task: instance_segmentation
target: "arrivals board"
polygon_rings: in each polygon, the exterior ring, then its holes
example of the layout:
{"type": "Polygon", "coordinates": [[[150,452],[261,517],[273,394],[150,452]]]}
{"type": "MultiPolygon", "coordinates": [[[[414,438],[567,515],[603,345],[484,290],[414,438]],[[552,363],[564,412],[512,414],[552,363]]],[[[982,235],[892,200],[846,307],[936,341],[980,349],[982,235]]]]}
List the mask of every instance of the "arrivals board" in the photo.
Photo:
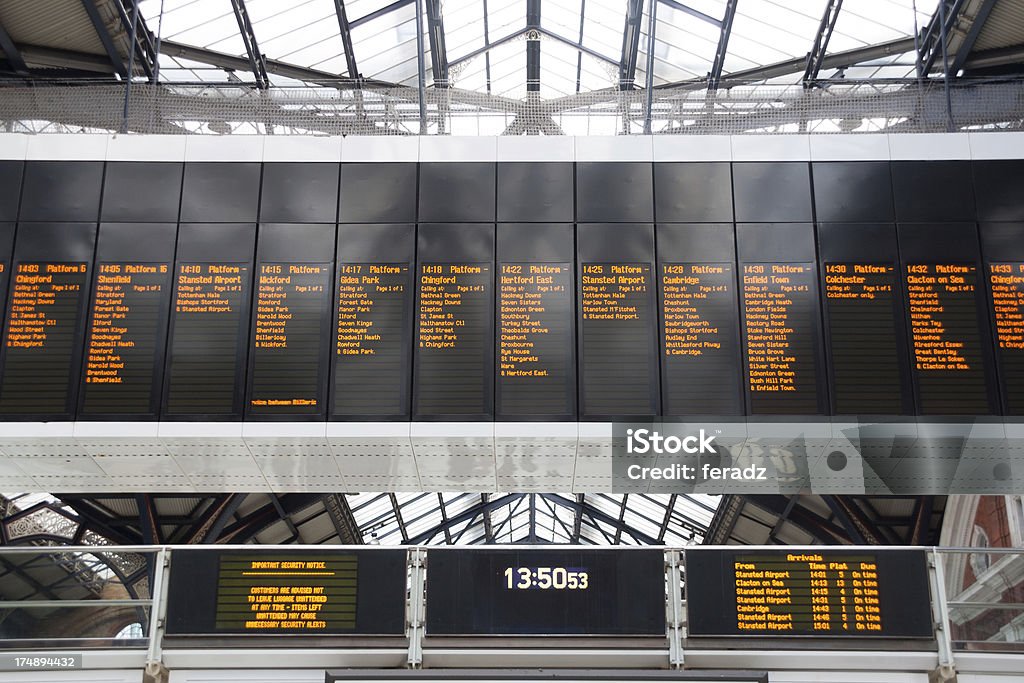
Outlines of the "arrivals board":
{"type": "Polygon", "coordinates": [[[819,400],[817,395],[816,330],[819,325],[816,298],[816,267],[810,263],[744,263],[742,270],[742,304],[746,357],[746,373],[752,414],[816,414],[819,410],[819,400]]]}
{"type": "Polygon", "coordinates": [[[8,305],[4,337],[4,361],[2,385],[0,389],[0,414],[67,415],[71,409],[72,384],[78,376],[75,360],[80,352],[80,332],[84,317],[85,294],[88,290],[88,267],[86,263],[20,262],[15,264],[15,272],[8,305]]]}
{"type": "Polygon", "coordinates": [[[428,636],[451,635],[604,635],[665,636],[665,587],[664,556],[662,550],[487,550],[431,549],[427,554],[428,577],[426,632],[428,636]]]}
{"type": "Polygon", "coordinates": [[[967,263],[909,263],[905,269],[907,307],[915,373],[918,387],[920,409],[923,414],[984,414],[989,412],[977,302],[978,267],[967,263]]]}
{"type": "Polygon", "coordinates": [[[689,636],[805,636],[930,638],[933,634],[925,552],[918,550],[826,550],[800,551],[694,549],[685,551],[685,584],[689,636]]]}
{"type": "Polygon", "coordinates": [[[575,387],[571,348],[573,343],[573,276],[571,263],[503,263],[498,276],[497,352],[498,372],[497,385],[499,414],[510,417],[526,415],[573,416],[575,387]]]}
{"type": "Polygon", "coordinates": [[[1003,385],[1003,397],[1008,413],[1014,415],[1024,414],[1024,263],[1017,262],[987,263],[989,294],[992,306],[996,347],[1003,385]]]}
{"type": "Polygon", "coordinates": [[[273,551],[224,550],[216,552],[175,552],[168,591],[167,635],[328,635],[349,634],[402,636],[405,624],[406,556],[405,550],[273,551]]]}
{"type": "Polygon", "coordinates": [[[337,300],[334,348],[334,385],[333,414],[348,416],[401,416],[408,413],[407,392],[398,389],[408,383],[408,319],[413,286],[409,263],[339,263],[337,267],[337,300]]]}
{"type": "Polygon", "coordinates": [[[492,336],[493,286],[493,272],[491,263],[420,263],[417,281],[416,345],[416,411],[420,416],[475,415],[489,412],[491,384],[481,371],[491,366],[493,353],[492,336]]]}
{"type": "Polygon", "coordinates": [[[897,314],[900,297],[896,264],[845,262],[824,264],[824,287],[834,403],[837,414],[900,414],[903,410],[899,341],[897,334],[897,314]]]}
{"type": "Polygon", "coordinates": [[[170,288],[170,263],[121,263],[98,263],[92,290],[92,302],[86,338],[81,414],[111,416],[139,414],[155,416],[158,412],[159,388],[162,378],[168,295],[170,288]]]}
{"type": "Polygon", "coordinates": [[[329,307],[333,266],[325,263],[300,263],[260,262],[257,266],[255,307],[251,353],[251,367],[248,410],[251,415],[270,416],[316,415],[323,412],[324,373],[322,352],[328,337],[325,313],[329,307]]]}

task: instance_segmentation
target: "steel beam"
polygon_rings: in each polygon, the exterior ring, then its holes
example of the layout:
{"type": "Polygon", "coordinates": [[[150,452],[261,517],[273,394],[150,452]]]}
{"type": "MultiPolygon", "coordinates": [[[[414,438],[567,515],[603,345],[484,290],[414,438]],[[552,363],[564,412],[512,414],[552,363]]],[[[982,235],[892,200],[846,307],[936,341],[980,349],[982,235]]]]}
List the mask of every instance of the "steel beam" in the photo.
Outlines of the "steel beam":
{"type": "Polygon", "coordinates": [[[426,6],[427,31],[431,60],[434,88],[449,88],[449,67],[447,59],[445,36],[440,0],[425,0],[426,6]]]}
{"type": "Polygon", "coordinates": [[[230,0],[238,26],[248,57],[249,68],[255,77],[257,88],[266,89],[270,86],[265,56],[260,51],[245,4],[245,0],[230,0]]]}
{"type": "Polygon", "coordinates": [[[551,38],[573,48],[583,52],[599,60],[612,65],[619,66],[621,64],[595,50],[589,48],[578,42],[574,42],[562,36],[544,28],[539,28],[539,32],[543,35],[551,38]]]}
{"type": "Polygon", "coordinates": [[[118,51],[108,28],[104,22],[95,3],[95,0],[80,0],[106,52],[115,72],[123,78],[128,78],[128,71],[124,61],[118,51]]]}
{"type": "MultiPolygon", "coordinates": [[[[541,47],[540,41],[531,39],[528,32],[526,47],[526,85],[527,92],[540,92],[540,69],[541,47]]],[[[526,10],[527,26],[527,31],[533,31],[540,28],[541,22],[541,0],[527,0],[526,10]]]]}
{"type": "Polygon", "coordinates": [[[0,22],[0,46],[8,62],[17,74],[28,75],[29,70],[20,51],[11,38],[2,24],[0,22]]]}
{"type": "MultiPolygon", "coordinates": [[[[139,60],[147,77],[152,81],[155,70],[155,49],[152,36],[146,27],[144,20],[139,13],[139,8],[134,0],[126,0],[131,8],[131,16],[120,0],[113,0],[113,4],[116,8],[123,29],[129,37],[129,41],[133,48],[132,54],[139,60]]],[[[129,72],[133,71],[131,58],[129,64],[129,72]]]]}
{"type": "Polygon", "coordinates": [[[847,496],[826,495],[821,497],[841,521],[850,536],[858,544],[882,545],[886,544],[886,540],[880,530],[876,528],[860,506],[847,496]]]}
{"type": "Polygon", "coordinates": [[[850,543],[850,538],[844,529],[837,526],[828,520],[805,508],[796,504],[790,505],[790,500],[784,496],[774,495],[743,495],[746,501],[766,511],[773,513],[800,528],[825,544],[850,543]]]}
{"type": "Polygon", "coordinates": [[[355,28],[369,22],[403,7],[413,4],[417,0],[395,0],[397,1],[357,19],[353,20],[349,23],[350,28],[355,28]]]}
{"type": "MultiPolygon", "coordinates": [[[[887,56],[914,51],[914,38],[905,38],[846,51],[834,53],[825,57],[820,68],[825,69],[846,67],[887,56]]],[[[749,83],[800,72],[805,68],[806,61],[803,57],[730,73],[727,79],[729,83],[749,83]]],[[[668,89],[703,83],[703,79],[681,81],[655,86],[661,89],[668,89]]]]}
{"type": "Polygon", "coordinates": [[[821,66],[827,52],[827,48],[842,6],[842,0],[827,0],[825,10],[818,28],[812,48],[808,54],[802,82],[805,88],[809,87],[817,80],[821,66]]]}
{"type": "Polygon", "coordinates": [[[642,532],[626,525],[617,518],[606,513],[586,502],[581,503],[576,501],[567,499],[558,494],[537,494],[557,504],[575,511],[579,510],[584,515],[591,518],[595,523],[599,521],[615,529],[617,534],[621,532],[628,533],[636,542],[648,545],[661,545],[657,539],[642,532]]]}
{"type": "Polygon", "coordinates": [[[919,57],[920,71],[919,76],[924,77],[933,70],[936,62],[943,54],[948,46],[948,37],[959,20],[967,0],[939,0],[936,11],[923,31],[919,48],[919,57]]]}
{"type": "Polygon", "coordinates": [[[355,57],[350,27],[348,19],[344,0],[334,0],[336,14],[339,25],[339,31],[343,46],[346,62],[346,66],[349,78],[360,78],[355,57]]]}
{"type": "MultiPolygon", "coordinates": [[[[580,21],[578,39],[578,43],[582,44],[584,34],[586,10],[586,0],[581,0],[580,13],[580,21]]],[[[582,61],[582,51],[577,51],[576,93],[580,93],[581,89],[582,61]]]]}
{"type": "Polygon", "coordinates": [[[425,86],[425,78],[426,80],[423,36],[424,30],[424,20],[421,0],[415,0],[415,18],[417,61],[417,82],[419,117],[419,135],[427,135],[427,120],[425,86]]]}
{"type": "Polygon", "coordinates": [[[662,4],[673,9],[680,11],[712,25],[720,28],[723,22],[696,9],[675,0],[657,0],[662,4]]]}
{"type": "Polygon", "coordinates": [[[727,0],[725,11],[721,23],[719,39],[711,70],[708,75],[707,82],[708,90],[717,90],[720,84],[724,67],[724,63],[727,52],[738,0],[727,0]]]}
{"type": "Polygon", "coordinates": [[[439,533],[443,533],[445,527],[450,529],[469,521],[481,514],[486,514],[493,510],[510,504],[525,497],[527,494],[509,494],[496,499],[491,499],[484,503],[480,503],[454,516],[450,517],[447,521],[408,539],[408,545],[419,545],[425,543],[439,533]]]}
{"type": "Polygon", "coordinates": [[[975,13],[970,26],[965,36],[958,46],[950,68],[951,73],[955,76],[963,69],[992,10],[996,4],[996,0],[982,0],[981,4],[975,13]]]}
{"type": "Polygon", "coordinates": [[[482,47],[474,50],[450,62],[449,63],[449,69],[457,65],[461,64],[481,55],[486,54],[493,48],[511,41],[527,33],[528,28],[521,28],[493,42],[488,42],[482,47]]]}
{"type": "Polygon", "coordinates": [[[619,66],[619,90],[625,90],[633,89],[639,48],[644,0],[628,0],[623,36],[621,55],[619,66]]]}
{"type": "Polygon", "coordinates": [[[301,493],[281,495],[271,494],[272,500],[254,511],[246,515],[240,520],[227,526],[219,540],[223,543],[244,543],[250,540],[256,535],[270,526],[321,501],[323,494],[301,493]]]}
{"type": "Polygon", "coordinates": [[[652,130],[653,89],[655,58],[654,59],[656,34],[658,0],[652,0],[649,10],[648,41],[646,58],[645,89],[646,93],[645,108],[644,134],[650,135],[652,130]]]}

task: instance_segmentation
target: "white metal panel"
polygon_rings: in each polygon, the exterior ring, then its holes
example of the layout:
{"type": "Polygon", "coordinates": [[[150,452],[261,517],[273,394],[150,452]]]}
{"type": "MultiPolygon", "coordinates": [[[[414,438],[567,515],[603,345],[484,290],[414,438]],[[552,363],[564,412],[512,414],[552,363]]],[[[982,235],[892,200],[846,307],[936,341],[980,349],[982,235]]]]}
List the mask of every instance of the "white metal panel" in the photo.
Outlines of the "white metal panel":
{"type": "Polygon", "coordinates": [[[502,136],[497,138],[497,161],[502,162],[540,162],[573,161],[575,157],[573,138],[565,136],[502,136]]]}
{"type": "Polygon", "coordinates": [[[26,158],[29,139],[29,136],[23,134],[9,133],[0,133],[0,159],[5,160],[23,160],[26,158]]]}
{"type": "MultiPolygon", "coordinates": [[[[927,683],[928,675],[924,673],[874,672],[859,672],[855,673],[830,671],[804,672],[780,671],[782,672],[769,672],[769,683],[927,683]]],[[[960,683],[964,683],[961,677],[960,683]]]]}
{"type": "Polygon", "coordinates": [[[342,160],[349,162],[414,162],[418,160],[419,154],[419,138],[410,136],[347,136],[342,147],[342,160]]]}
{"type": "Polygon", "coordinates": [[[962,160],[971,158],[971,148],[968,133],[932,133],[920,134],[888,135],[891,160],[962,160]]]}
{"type": "Polygon", "coordinates": [[[265,136],[245,135],[231,136],[191,135],[187,137],[185,160],[193,162],[257,162],[262,160],[265,136]]]}
{"type": "Polygon", "coordinates": [[[804,135],[746,135],[732,137],[732,157],[734,161],[806,161],[810,159],[810,136],[804,135]]]}
{"type": "Polygon", "coordinates": [[[653,147],[652,136],[582,136],[574,138],[576,161],[587,162],[597,162],[628,161],[640,162],[653,160],[653,147]]]}
{"type": "Polygon", "coordinates": [[[834,135],[809,135],[810,155],[811,161],[879,160],[888,161],[890,156],[889,143],[886,135],[875,134],[838,134],[834,135]]]}
{"type": "Polygon", "coordinates": [[[460,136],[420,136],[419,160],[423,162],[492,162],[497,160],[497,145],[496,138],[492,137],[460,136]]]}
{"type": "Polygon", "coordinates": [[[718,135],[666,135],[653,137],[653,159],[657,162],[714,161],[732,161],[732,145],[730,136],[718,135]]]}
{"type": "Polygon", "coordinates": [[[274,136],[266,136],[263,151],[263,160],[269,162],[339,162],[342,157],[343,138],[339,137],[315,136],[274,136]]]}
{"type": "Polygon", "coordinates": [[[187,136],[183,135],[141,135],[123,134],[109,136],[106,151],[106,160],[111,161],[153,161],[176,162],[184,161],[186,152],[187,136]]]}
{"type": "MultiPolygon", "coordinates": [[[[37,672],[0,672],[0,683],[143,683],[143,670],[108,671],[84,670],[37,672]]],[[[318,683],[322,683],[322,677],[318,683]]]]}
{"type": "Polygon", "coordinates": [[[26,159],[31,160],[103,161],[106,157],[108,136],[100,134],[45,134],[29,136],[28,141],[26,159]]]}

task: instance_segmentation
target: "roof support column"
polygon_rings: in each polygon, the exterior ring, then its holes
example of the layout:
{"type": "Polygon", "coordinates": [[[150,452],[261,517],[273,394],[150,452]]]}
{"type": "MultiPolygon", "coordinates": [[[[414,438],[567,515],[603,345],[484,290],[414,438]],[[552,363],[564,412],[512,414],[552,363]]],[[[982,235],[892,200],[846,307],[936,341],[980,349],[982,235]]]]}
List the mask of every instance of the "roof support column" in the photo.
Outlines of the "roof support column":
{"type": "Polygon", "coordinates": [[[623,36],[622,52],[620,61],[619,90],[629,90],[633,88],[639,47],[643,7],[643,0],[628,0],[627,11],[623,36]]]}
{"type": "Polygon", "coordinates": [[[334,0],[336,14],[339,24],[339,30],[346,61],[346,66],[349,78],[360,78],[355,58],[353,44],[351,36],[350,26],[347,15],[344,0],[334,0]]]}
{"type": "Polygon", "coordinates": [[[727,5],[722,20],[719,40],[711,71],[708,76],[708,90],[717,90],[719,87],[724,67],[724,61],[726,56],[733,23],[737,6],[738,0],[727,0],[727,5]]]}
{"type": "Polygon", "coordinates": [[[827,52],[827,48],[842,6],[842,0],[828,0],[821,22],[818,28],[812,48],[807,57],[806,65],[802,81],[805,89],[810,88],[817,79],[824,59],[827,52]]]}
{"type": "Polygon", "coordinates": [[[29,70],[19,50],[1,23],[0,25],[0,49],[2,49],[8,62],[17,73],[24,75],[29,75],[29,70]]]}
{"type": "Polygon", "coordinates": [[[658,0],[652,0],[649,9],[648,38],[646,61],[645,85],[646,91],[644,134],[650,135],[652,131],[653,83],[654,77],[654,58],[658,0]]]}
{"type": "Polygon", "coordinates": [[[81,0],[83,6],[87,13],[116,73],[125,79],[128,75],[128,71],[121,57],[114,44],[108,28],[101,17],[95,4],[94,0],[81,0]]]}
{"type": "Polygon", "coordinates": [[[420,121],[419,134],[424,136],[427,132],[427,122],[425,92],[425,67],[423,33],[423,17],[422,0],[415,0],[416,36],[417,53],[419,116],[420,121]]]}
{"type": "Polygon", "coordinates": [[[535,40],[530,29],[539,29],[541,17],[541,0],[527,0],[527,25],[526,62],[526,89],[528,93],[540,91],[540,66],[541,46],[539,33],[535,40]]]}
{"type": "Polygon", "coordinates": [[[256,86],[263,91],[269,87],[269,80],[267,72],[265,56],[260,52],[246,8],[244,0],[230,0],[236,19],[240,33],[246,48],[250,68],[256,79],[256,86]]]}

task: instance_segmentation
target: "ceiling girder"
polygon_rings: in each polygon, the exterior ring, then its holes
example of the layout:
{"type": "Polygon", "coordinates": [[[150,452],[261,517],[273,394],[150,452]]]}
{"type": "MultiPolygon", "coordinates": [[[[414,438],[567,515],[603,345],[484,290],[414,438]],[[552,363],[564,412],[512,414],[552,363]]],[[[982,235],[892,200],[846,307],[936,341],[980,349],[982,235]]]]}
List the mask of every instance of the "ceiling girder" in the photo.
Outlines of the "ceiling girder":
{"type": "Polygon", "coordinates": [[[620,90],[628,90],[633,89],[638,56],[644,0],[628,0],[624,26],[621,56],[619,67],[619,82],[618,86],[620,90]]]}
{"type": "Polygon", "coordinates": [[[364,24],[408,5],[414,4],[415,0],[395,0],[397,1],[352,21],[348,25],[353,29],[364,24]]]}
{"type": "Polygon", "coordinates": [[[712,25],[721,28],[722,21],[704,13],[696,9],[682,3],[677,0],[657,0],[661,3],[671,8],[690,15],[712,25]]]}
{"type": "Polygon", "coordinates": [[[921,35],[918,58],[919,72],[919,77],[926,77],[935,67],[936,61],[943,57],[949,46],[949,38],[960,19],[961,14],[966,4],[966,0],[939,0],[937,8],[921,35]]]}
{"type": "Polygon", "coordinates": [[[133,33],[133,24],[135,24],[134,31],[135,38],[133,47],[136,58],[141,65],[148,79],[153,80],[157,59],[153,36],[148,30],[136,4],[135,0],[124,0],[130,5],[131,16],[120,0],[112,0],[126,36],[131,40],[133,33]]]}
{"type": "Polygon", "coordinates": [[[255,77],[257,88],[266,89],[270,86],[267,68],[266,58],[260,51],[245,4],[245,0],[230,0],[241,37],[245,46],[248,57],[249,68],[255,77]]]}
{"type": "Polygon", "coordinates": [[[126,79],[128,75],[127,67],[116,47],[110,32],[98,10],[95,0],[80,0],[87,13],[97,35],[103,46],[116,73],[126,79]]]}
{"type": "Polygon", "coordinates": [[[822,64],[827,53],[827,48],[841,10],[843,0],[827,0],[825,10],[818,28],[812,48],[808,54],[802,82],[805,88],[810,87],[817,80],[822,64]]]}
{"type": "Polygon", "coordinates": [[[449,68],[447,57],[445,34],[440,0],[426,0],[426,10],[427,30],[434,84],[435,88],[449,88],[449,68]]]}
{"type": "Polygon", "coordinates": [[[346,61],[347,74],[349,78],[360,78],[356,61],[351,34],[351,29],[346,10],[344,0],[334,0],[336,14],[339,25],[339,31],[343,46],[343,49],[346,61]]]}
{"type": "Polygon", "coordinates": [[[2,23],[0,23],[0,50],[2,50],[6,59],[16,73],[24,75],[29,75],[29,70],[20,51],[11,38],[2,23]]]}
{"type": "Polygon", "coordinates": [[[720,28],[720,33],[712,68],[707,77],[707,90],[717,90],[720,84],[724,67],[724,62],[726,57],[738,0],[727,0],[726,6],[720,28]]]}
{"type": "MultiPolygon", "coordinates": [[[[540,73],[541,45],[539,40],[534,40],[528,31],[526,49],[526,92],[540,92],[540,73]]],[[[541,0],[527,0],[526,12],[527,22],[527,30],[531,31],[541,28],[541,0]]]]}
{"type": "MultiPolygon", "coordinates": [[[[950,67],[950,73],[955,76],[962,70],[967,62],[981,32],[985,25],[992,10],[996,6],[997,0],[982,0],[981,4],[974,13],[969,29],[957,48],[950,67]]],[[[966,10],[963,17],[966,18],[966,10]]]]}

